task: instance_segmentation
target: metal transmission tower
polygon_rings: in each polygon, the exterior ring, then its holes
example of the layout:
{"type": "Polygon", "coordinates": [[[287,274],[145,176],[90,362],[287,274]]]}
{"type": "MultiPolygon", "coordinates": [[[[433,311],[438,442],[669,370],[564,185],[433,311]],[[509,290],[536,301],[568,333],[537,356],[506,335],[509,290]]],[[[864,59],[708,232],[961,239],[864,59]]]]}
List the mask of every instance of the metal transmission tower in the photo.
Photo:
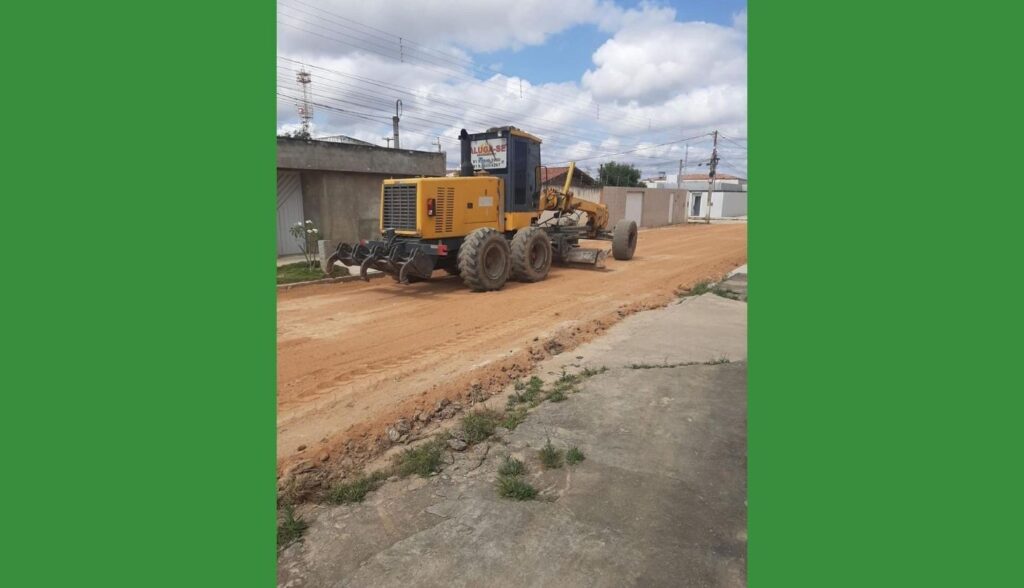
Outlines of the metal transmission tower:
{"type": "Polygon", "coordinates": [[[302,131],[305,137],[310,137],[310,122],[313,117],[313,110],[309,86],[311,82],[311,75],[303,67],[296,75],[296,80],[300,87],[302,94],[302,102],[298,106],[298,113],[302,123],[302,131]]]}
{"type": "Polygon", "coordinates": [[[400,99],[396,101],[396,113],[394,117],[392,117],[393,125],[393,138],[394,146],[396,149],[400,148],[399,137],[399,123],[402,112],[402,102],[400,99]]]}

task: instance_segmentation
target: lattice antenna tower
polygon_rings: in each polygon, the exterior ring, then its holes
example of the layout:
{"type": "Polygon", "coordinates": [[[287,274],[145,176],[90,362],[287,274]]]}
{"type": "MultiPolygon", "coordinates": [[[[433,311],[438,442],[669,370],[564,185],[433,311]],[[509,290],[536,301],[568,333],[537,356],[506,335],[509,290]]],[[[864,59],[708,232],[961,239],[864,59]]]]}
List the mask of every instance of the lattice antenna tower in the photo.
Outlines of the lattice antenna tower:
{"type": "Polygon", "coordinates": [[[303,67],[296,75],[296,80],[302,92],[302,101],[298,106],[298,114],[302,122],[302,130],[305,136],[309,137],[310,122],[313,117],[313,109],[310,92],[311,76],[309,72],[303,67]]]}

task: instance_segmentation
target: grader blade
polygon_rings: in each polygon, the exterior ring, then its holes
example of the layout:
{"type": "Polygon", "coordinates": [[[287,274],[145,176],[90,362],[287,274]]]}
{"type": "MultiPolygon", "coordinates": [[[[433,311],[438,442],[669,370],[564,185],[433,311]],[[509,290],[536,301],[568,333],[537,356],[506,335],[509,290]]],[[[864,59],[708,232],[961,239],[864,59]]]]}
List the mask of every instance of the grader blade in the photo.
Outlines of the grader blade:
{"type": "Polygon", "coordinates": [[[563,261],[569,263],[590,265],[598,269],[605,268],[605,261],[608,251],[603,249],[584,248],[580,247],[573,247],[565,255],[563,261]]]}

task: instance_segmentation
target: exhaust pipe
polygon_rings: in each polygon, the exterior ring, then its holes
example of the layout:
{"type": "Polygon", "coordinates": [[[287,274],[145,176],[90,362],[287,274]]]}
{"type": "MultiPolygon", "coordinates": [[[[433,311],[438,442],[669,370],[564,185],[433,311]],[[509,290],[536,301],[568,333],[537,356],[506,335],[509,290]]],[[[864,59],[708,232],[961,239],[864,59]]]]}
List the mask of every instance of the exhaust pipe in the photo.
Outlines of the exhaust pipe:
{"type": "Polygon", "coordinates": [[[474,167],[472,161],[471,143],[466,129],[462,129],[459,137],[461,141],[461,165],[460,176],[474,176],[474,167]]]}

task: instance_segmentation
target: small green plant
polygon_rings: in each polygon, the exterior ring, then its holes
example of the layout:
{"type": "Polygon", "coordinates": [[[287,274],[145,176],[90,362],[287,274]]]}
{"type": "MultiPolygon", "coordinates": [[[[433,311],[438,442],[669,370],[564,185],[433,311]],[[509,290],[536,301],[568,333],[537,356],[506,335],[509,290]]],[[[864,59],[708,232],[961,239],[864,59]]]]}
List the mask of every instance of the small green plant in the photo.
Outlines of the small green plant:
{"type": "Polygon", "coordinates": [[[520,407],[514,410],[506,412],[502,421],[500,422],[500,426],[513,431],[518,425],[525,421],[527,414],[525,407],[520,407]]]}
{"type": "Polygon", "coordinates": [[[741,300],[741,296],[737,293],[725,288],[720,287],[716,287],[713,289],[713,293],[721,297],[733,300],[741,300]]]}
{"type": "Polygon", "coordinates": [[[524,401],[521,395],[517,392],[513,392],[507,399],[506,408],[511,409],[515,408],[518,404],[524,401]]]}
{"type": "Polygon", "coordinates": [[[552,402],[560,402],[566,400],[567,398],[565,390],[560,388],[557,388],[548,395],[548,400],[552,402]]]}
{"type": "Polygon", "coordinates": [[[305,262],[308,268],[312,269],[316,263],[317,249],[320,232],[313,221],[307,219],[305,223],[299,222],[289,228],[290,233],[296,241],[305,259],[305,262]]]}
{"type": "Polygon", "coordinates": [[[584,460],[585,456],[581,450],[577,447],[573,445],[567,452],[565,457],[566,461],[569,465],[574,465],[584,460]]]}
{"type": "Polygon", "coordinates": [[[706,293],[712,290],[712,282],[709,280],[703,280],[698,282],[689,288],[677,291],[678,297],[683,298],[693,296],[698,296],[706,293]]]}
{"type": "Polygon", "coordinates": [[[540,460],[546,469],[556,469],[561,467],[563,462],[563,455],[561,450],[556,449],[548,438],[546,444],[539,450],[538,455],[540,460]]]}
{"type": "Polygon", "coordinates": [[[559,378],[555,383],[556,387],[559,386],[570,386],[578,383],[581,379],[580,375],[569,374],[563,369],[559,378]]]}
{"type": "Polygon", "coordinates": [[[515,476],[505,476],[503,475],[498,477],[497,484],[499,495],[503,497],[518,500],[532,500],[537,494],[537,490],[531,485],[520,478],[515,476]]]}
{"type": "Polygon", "coordinates": [[[327,495],[328,501],[337,504],[355,503],[362,502],[368,493],[378,488],[383,481],[387,477],[387,473],[383,471],[378,471],[368,475],[361,475],[353,481],[341,483],[330,490],[327,495]]]}
{"type": "Polygon", "coordinates": [[[725,357],[720,357],[704,363],[707,365],[717,365],[730,363],[729,359],[725,357]]]}
{"type": "Polygon", "coordinates": [[[603,366],[596,369],[588,367],[583,369],[581,373],[582,377],[588,378],[605,372],[609,369],[603,366]]]}
{"type": "Polygon", "coordinates": [[[467,413],[461,420],[461,427],[464,433],[464,440],[470,445],[478,443],[493,435],[495,429],[503,419],[502,415],[496,411],[487,409],[467,413]]]}
{"type": "Polygon", "coordinates": [[[502,476],[518,476],[526,473],[526,466],[522,461],[512,457],[510,454],[504,458],[503,463],[499,466],[498,473],[502,476]]]}
{"type": "Polygon", "coordinates": [[[304,520],[295,516],[294,507],[290,504],[284,506],[283,516],[278,526],[277,537],[277,543],[279,548],[283,548],[301,537],[308,527],[308,523],[304,520]]]}
{"type": "Polygon", "coordinates": [[[440,469],[445,441],[440,438],[436,438],[413,449],[408,449],[394,458],[394,462],[397,473],[402,476],[415,474],[425,478],[440,469]]]}

